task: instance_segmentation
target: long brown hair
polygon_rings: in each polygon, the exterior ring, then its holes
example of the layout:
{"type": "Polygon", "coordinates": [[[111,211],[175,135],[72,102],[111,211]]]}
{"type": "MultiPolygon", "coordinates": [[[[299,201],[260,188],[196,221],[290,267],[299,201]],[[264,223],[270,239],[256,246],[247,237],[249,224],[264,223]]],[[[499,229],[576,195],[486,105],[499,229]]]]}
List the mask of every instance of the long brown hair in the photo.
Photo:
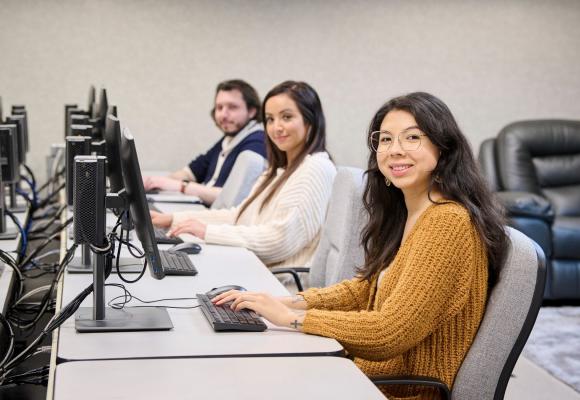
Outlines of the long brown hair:
{"type": "Polygon", "coordinates": [[[444,198],[459,203],[466,208],[486,249],[488,260],[489,280],[490,288],[494,285],[506,255],[508,239],[504,229],[505,222],[503,210],[495,200],[479,170],[468,142],[458,126],[450,110],[441,100],[427,93],[417,92],[392,99],[383,105],[374,116],[368,129],[368,145],[370,152],[368,161],[367,180],[363,201],[369,220],[363,231],[362,242],[365,252],[365,265],[358,270],[362,278],[369,280],[379,271],[392,262],[401,244],[407,213],[402,191],[393,185],[385,186],[385,178],[379,169],[375,153],[371,145],[371,132],[379,130],[384,117],[392,110],[404,110],[413,115],[420,129],[441,152],[436,168],[432,171],[430,188],[437,186],[444,198]]]}
{"type": "Polygon", "coordinates": [[[246,200],[241,207],[237,219],[238,219],[247,208],[268,186],[276,177],[277,168],[285,168],[284,172],[280,178],[270,190],[260,206],[260,212],[269,203],[274,195],[284,184],[300,165],[307,155],[319,152],[326,151],[326,140],[325,119],[319,96],[313,88],[305,82],[293,81],[286,81],[272,88],[263,100],[261,120],[265,122],[265,105],[270,98],[281,94],[287,94],[295,103],[303,119],[309,125],[310,130],[304,147],[289,167],[286,153],[278,149],[271,139],[266,135],[267,156],[269,167],[266,173],[266,177],[251,197],[246,200]]]}

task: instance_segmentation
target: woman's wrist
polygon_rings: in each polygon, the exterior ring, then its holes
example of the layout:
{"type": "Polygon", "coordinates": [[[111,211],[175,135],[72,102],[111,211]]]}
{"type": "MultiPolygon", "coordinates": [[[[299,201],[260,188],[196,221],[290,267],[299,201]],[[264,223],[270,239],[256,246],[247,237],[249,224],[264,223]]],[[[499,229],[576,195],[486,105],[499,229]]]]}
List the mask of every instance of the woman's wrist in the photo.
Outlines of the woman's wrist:
{"type": "Polygon", "coordinates": [[[288,317],[286,326],[301,331],[303,330],[303,322],[305,317],[306,311],[300,310],[295,310],[291,312],[290,312],[288,317]]]}
{"type": "Polygon", "coordinates": [[[291,296],[287,296],[279,298],[280,301],[288,307],[292,309],[299,310],[306,310],[307,308],[307,303],[302,295],[298,294],[297,295],[291,296]]]}

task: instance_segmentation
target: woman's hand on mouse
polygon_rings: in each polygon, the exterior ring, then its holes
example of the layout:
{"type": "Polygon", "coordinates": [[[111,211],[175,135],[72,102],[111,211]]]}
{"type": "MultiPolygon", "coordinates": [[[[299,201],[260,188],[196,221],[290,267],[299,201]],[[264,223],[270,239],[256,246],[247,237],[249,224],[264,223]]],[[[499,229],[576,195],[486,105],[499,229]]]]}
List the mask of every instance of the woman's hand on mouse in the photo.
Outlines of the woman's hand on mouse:
{"type": "Polygon", "coordinates": [[[248,309],[254,311],[272,323],[278,326],[290,327],[301,331],[304,318],[305,312],[291,309],[281,302],[280,300],[269,294],[253,292],[242,292],[233,290],[221,294],[212,299],[213,303],[219,306],[231,301],[233,303],[229,306],[235,311],[243,309],[248,309]]]}
{"type": "Polygon", "coordinates": [[[206,230],[207,225],[199,221],[196,219],[192,218],[183,221],[174,225],[168,232],[168,236],[177,236],[183,233],[188,233],[205,240],[206,230]]]}

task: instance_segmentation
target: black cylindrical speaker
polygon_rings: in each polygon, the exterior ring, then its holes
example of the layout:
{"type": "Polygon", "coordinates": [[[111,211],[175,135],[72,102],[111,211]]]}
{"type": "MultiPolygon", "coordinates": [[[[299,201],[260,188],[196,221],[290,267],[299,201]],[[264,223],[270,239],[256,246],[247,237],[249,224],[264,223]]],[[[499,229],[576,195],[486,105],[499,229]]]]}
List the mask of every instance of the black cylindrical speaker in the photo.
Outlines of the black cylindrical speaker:
{"type": "Polygon", "coordinates": [[[83,244],[87,243],[97,246],[103,246],[105,242],[105,231],[106,219],[105,208],[106,186],[105,163],[106,157],[100,156],[77,156],[74,160],[74,169],[73,202],[74,240],[76,244],[83,244]]]}
{"type": "Polygon", "coordinates": [[[66,138],[66,178],[67,200],[67,205],[73,205],[73,192],[74,170],[74,157],[80,155],[90,155],[91,138],[83,136],[70,136],[66,138]]]}

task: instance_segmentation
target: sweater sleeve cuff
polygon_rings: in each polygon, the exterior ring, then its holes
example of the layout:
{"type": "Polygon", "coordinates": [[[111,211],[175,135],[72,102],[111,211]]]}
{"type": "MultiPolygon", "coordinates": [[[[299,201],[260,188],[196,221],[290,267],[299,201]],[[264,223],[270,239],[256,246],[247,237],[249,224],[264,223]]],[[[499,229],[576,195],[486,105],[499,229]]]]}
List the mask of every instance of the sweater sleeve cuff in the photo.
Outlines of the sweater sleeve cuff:
{"type": "Polygon", "coordinates": [[[329,334],[323,328],[321,321],[324,321],[324,311],[320,310],[313,309],[307,311],[304,318],[303,323],[302,329],[304,333],[319,335],[329,334]]]}
{"type": "Polygon", "coordinates": [[[308,309],[316,308],[320,308],[323,304],[322,296],[319,294],[319,290],[316,288],[312,288],[303,292],[297,293],[303,297],[307,304],[308,309]]]}

